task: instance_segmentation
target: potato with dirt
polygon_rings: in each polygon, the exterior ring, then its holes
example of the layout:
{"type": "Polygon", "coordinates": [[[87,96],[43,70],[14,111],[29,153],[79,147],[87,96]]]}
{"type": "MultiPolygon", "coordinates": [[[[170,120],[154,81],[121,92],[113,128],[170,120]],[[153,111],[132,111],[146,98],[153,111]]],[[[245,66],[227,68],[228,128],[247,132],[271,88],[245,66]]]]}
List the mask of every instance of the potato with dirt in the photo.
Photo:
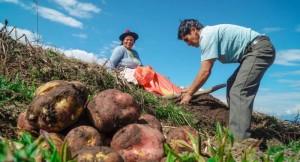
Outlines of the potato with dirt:
{"type": "Polygon", "coordinates": [[[36,90],[34,98],[29,107],[27,111],[26,119],[34,126],[49,132],[58,132],[68,127],[77,121],[84,109],[87,99],[88,95],[88,91],[86,87],[81,83],[76,81],[70,82],[59,80],[49,82],[41,86],[36,90]]]}
{"type": "Polygon", "coordinates": [[[164,141],[164,137],[162,133],[158,130],[147,125],[139,124],[131,124],[124,127],[121,129],[114,135],[111,143],[111,147],[119,153],[123,158],[126,162],[130,162],[151,161],[159,161],[163,158],[164,154],[163,145],[164,141]]]}
{"type": "Polygon", "coordinates": [[[95,146],[93,147],[86,147],[82,149],[79,151],[77,156],[76,159],[79,162],[124,162],[124,161],[120,155],[112,149],[108,147],[102,146],[95,146]]]}
{"type": "Polygon", "coordinates": [[[79,150],[84,147],[100,146],[103,145],[103,135],[102,135],[94,128],[90,126],[80,126],[71,130],[66,136],[64,140],[67,142],[68,147],[71,153],[71,156],[74,157],[77,155],[79,150]]]}
{"type": "Polygon", "coordinates": [[[162,132],[162,126],[160,122],[155,116],[148,114],[142,114],[139,118],[137,122],[137,123],[142,124],[146,124],[153,128],[157,129],[162,132]]]}
{"type": "Polygon", "coordinates": [[[17,122],[18,134],[20,134],[25,131],[28,132],[29,132],[34,135],[37,135],[38,133],[38,128],[35,127],[31,124],[30,123],[26,118],[26,112],[23,112],[19,114],[17,122]]]}
{"type": "Polygon", "coordinates": [[[166,139],[167,142],[173,150],[177,153],[181,153],[187,151],[187,152],[192,151],[190,148],[183,146],[178,143],[178,140],[181,140],[185,142],[190,145],[192,144],[191,140],[189,135],[190,135],[195,138],[198,138],[198,131],[191,127],[187,126],[180,126],[182,127],[178,127],[171,129],[167,132],[166,139]]]}
{"type": "Polygon", "coordinates": [[[88,110],[90,118],[93,124],[100,132],[109,133],[115,132],[118,129],[128,124],[136,122],[140,114],[140,109],[134,99],[130,94],[121,92],[121,91],[114,89],[108,89],[101,92],[94,96],[94,97],[88,104],[88,110]]]}

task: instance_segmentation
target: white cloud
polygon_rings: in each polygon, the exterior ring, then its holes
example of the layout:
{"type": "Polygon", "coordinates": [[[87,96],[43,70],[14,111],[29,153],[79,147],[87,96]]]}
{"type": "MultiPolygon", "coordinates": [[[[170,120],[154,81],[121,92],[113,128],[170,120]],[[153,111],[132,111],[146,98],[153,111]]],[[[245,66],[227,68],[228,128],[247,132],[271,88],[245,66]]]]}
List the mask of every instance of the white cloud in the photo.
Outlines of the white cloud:
{"type": "MultiPolygon", "coordinates": [[[[97,55],[93,53],[78,49],[67,49],[57,48],[53,46],[42,44],[38,44],[44,49],[51,49],[57,51],[58,51],[68,57],[78,59],[85,62],[90,63],[97,63],[95,64],[110,66],[110,65],[108,62],[106,65],[106,63],[108,59],[103,57],[101,58],[97,57],[97,55]]],[[[36,44],[36,34],[26,29],[16,28],[16,31],[11,32],[10,35],[13,39],[17,39],[21,37],[24,33],[31,44],[36,44]]],[[[26,43],[25,38],[26,37],[22,37],[22,38],[17,41],[20,41],[22,43],[26,43]]],[[[10,31],[14,28],[11,26],[7,26],[7,31],[10,31]]],[[[0,30],[4,25],[5,24],[0,23],[0,30]]],[[[38,37],[41,38],[41,36],[38,37]]]]}
{"type": "MultiPolygon", "coordinates": [[[[254,111],[276,116],[293,115],[297,114],[300,109],[300,93],[298,92],[275,92],[271,90],[267,89],[263,89],[261,87],[259,91],[257,94],[254,104],[254,111]]],[[[226,98],[225,92],[221,93],[217,93],[212,95],[219,99],[225,103],[227,103],[226,98]]]]}
{"type": "Polygon", "coordinates": [[[113,41],[109,44],[104,46],[100,49],[100,55],[102,56],[109,57],[111,54],[113,49],[118,46],[120,45],[120,41],[113,41]]]}
{"type": "Polygon", "coordinates": [[[300,70],[297,70],[293,71],[281,72],[277,72],[270,75],[272,77],[276,77],[280,78],[288,76],[292,76],[296,75],[300,76],[300,70]]]}
{"type": "Polygon", "coordinates": [[[282,50],[278,52],[277,51],[276,61],[275,59],[275,64],[289,66],[295,66],[300,65],[300,49],[289,49],[287,50],[282,50]]]}
{"type": "Polygon", "coordinates": [[[300,98],[300,93],[296,92],[267,92],[265,93],[261,92],[263,93],[258,93],[256,98],[255,105],[256,110],[262,112],[269,114],[278,116],[283,115],[291,114],[292,112],[296,112],[296,110],[299,110],[300,98]]]}
{"type": "Polygon", "coordinates": [[[25,9],[29,10],[32,8],[30,7],[24,3],[18,0],[0,0],[0,2],[4,2],[11,3],[18,5],[24,8],[25,9]]]}
{"type": "Polygon", "coordinates": [[[51,20],[51,21],[60,23],[71,27],[79,28],[83,28],[83,24],[79,21],[71,17],[67,16],[60,12],[50,8],[40,6],[38,7],[38,11],[40,15],[40,16],[46,19],[51,20]]]}
{"type": "Polygon", "coordinates": [[[97,61],[97,56],[96,58],[95,54],[87,52],[83,50],[77,49],[70,49],[68,50],[63,50],[62,52],[68,57],[79,59],[86,62],[92,63],[96,63],[97,61]]]}
{"type": "MultiPolygon", "coordinates": [[[[79,21],[72,17],[66,15],[56,10],[49,8],[41,6],[38,6],[38,11],[40,16],[51,21],[56,22],[72,27],[79,28],[83,28],[83,24],[79,21]]],[[[13,3],[20,6],[25,9],[30,11],[33,13],[35,12],[37,7],[35,4],[31,3],[31,5],[26,4],[18,0],[0,0],[0,2],[6,2],[13,3]]]]}
{"type": "Polygon", "coordinates": [[[300,80],[293,80],[285,79],[281,79],[277,81],[280,83],[282,83],[290,87],[296,88],[300,88],[300,80]]]}
{"type": "Polygon", "coordinates": [[[261,30],[265,33],[278,32],[284,30],[283,28],[279,27],[266,27],[261,30]]]}
{"type": "MultiPolygon", "coordinates": [[[[19,38],[24,35],[26,35],[27,38],[30,43],[33,43],[37,41],[37,34],[34,33],[29,30],[20,28],[17,28],[11,32],[10,35],[14,40],[19,39],[20,42],[22,43],[26,43],[25,37],[23,37],[20,39],[19,38]]],[[[7,26],[7,30],[10,31],[15,27],[9,26],[7,26]]],[[[5,25],[1,23],[0,24],[0,28],[1,28],[5,25]]],[[[39,36],[39,39],[41,39],[41,36],[39,36]]]]}
{"type": "Polygon", "coordinates": [[[109,64],[104,64],[106,63],[108,59],[103,57],[104,58],[100,58],[96,56],[96,54],[79,49],[64,49],[58,48],[60,49],[56,49],[68,57],[73,58],[80,60],[84,62],[90,63],[94,63],[96,64],[109,66],[109,64]]]}
{"type": "Polygon", "coordinates": [[[92,15],[93,14],[99,13],[102,10],[95,5],[91,3],[84,3],[80,2],[77,0],[54,0],[55,4],[56,3],[65,9],[70,15],[75,16],[81,18],[90,18],[92,15]]]}
{"type": "Polygon", "coordinates": [[[87,35],[83,33],[78,33],[80,34],[72,34],[72,36],[83,39],[86,39],[88,36],[87,35]]]}

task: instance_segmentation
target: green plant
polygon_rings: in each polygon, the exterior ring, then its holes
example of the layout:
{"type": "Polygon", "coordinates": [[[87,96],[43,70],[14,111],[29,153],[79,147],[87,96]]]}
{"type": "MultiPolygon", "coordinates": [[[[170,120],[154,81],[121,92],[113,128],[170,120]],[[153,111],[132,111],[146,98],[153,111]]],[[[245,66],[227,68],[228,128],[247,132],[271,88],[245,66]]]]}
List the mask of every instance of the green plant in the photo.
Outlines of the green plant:
{"type": "Polygon", "coordinates": [[[34,86],[30,86],[25,83],[25,82],[20,80],[18,77],[18,76],[12,81],[8,81],[5,77],[0,75],[0,106],[7,102],[14,100],[19,101],[23,101],[28,102],[33,98],[34,92],[36,88],[34,86]]]}
{"type": "Polygon", "coordinates": [[[71,160],[68,161],[68,151],[65,142],[62,148],[61,155],[58,152],[54,144],[49,137],[47,137],[46,133],[41,133],[44,134],[40,136],[36,139],[35,139],[28,133],[24,132],[19,138],[19,139],[14,141],[2,138],[0,140],[0,161],[4,161],[25,162],[33,162],[37,160],[39,158],[44,161],[51,162],[69,162],[73,161],[71,160]],[[49,144],[49,145],[48,149],[42,146],[45,142],[49,144]]]}
{"type": "Polygon", "coordinates": [[[210,146],[210,150],[212,157],[207,160],[210,162],[233,162],[234,160],[231,151],[232,145],[233,147],[234,139],[233,135],[229,130],[229,129],[222,127],[218,122],[216,125],[216,136],[215,134],[216,145],[214,146],[210,146]]]}
{"type": "Polygon", "coordinates": [[[201,143],[200,136],[193,136],[192,134],[188,133],[188,137],[191,142],[191,144],[187,143],[186,141],[180,140],[175,140],[176,144],[182,147],[184,147],[192,151],[181,152],[183,153],[177,153],[174,151],[172,149],[168,144],[164,144],[164,149],[167,156],[166,162],[173,162],[177,161],[184,162],[205,162],[205,158],[201,155],[201,143]]]}
{"type": "Polygon", "coordinates": [[[186,111],[181,107],[177,105],[170,102],[170,103],[156,107],[155,112],[155,116],[159,119],[163,119],[168,121],[177,125],[188,125],[195,128],[192,114],[186,111]]]}
{"type": "Polygon", "coordinates": [[[269,146],[267,152],[266,150],[266,154],[261,159],[265,162],[273,161],[280,162],[286,161],[293,162],[300,161],[300,141],[291,141],[289,144],[285,145],[283,145],[269,146]]]}

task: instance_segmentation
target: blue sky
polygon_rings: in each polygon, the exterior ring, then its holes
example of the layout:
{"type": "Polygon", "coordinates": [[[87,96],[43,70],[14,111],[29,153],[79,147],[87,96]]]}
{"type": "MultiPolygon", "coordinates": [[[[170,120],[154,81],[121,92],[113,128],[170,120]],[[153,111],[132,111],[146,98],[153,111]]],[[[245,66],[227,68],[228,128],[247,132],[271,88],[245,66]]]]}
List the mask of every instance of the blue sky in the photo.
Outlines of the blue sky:
{"type": "MultiPolygon", "coordinates": [[[[37,21],[36,8],[38,12],[38,32],[40,39],[40,43],[61,49],[66,55],[80,58],[86,61],[99,61],[110,56],[112,48],[119,44],[118,36],[127,29],[137,32],[141,37],[136,43],[135,48],[139,53],[144,65],[151,65],[157,71],[166,76],[179,86],[188,86],[194,78],[200,66],[200,49],[189,47],[181,41],[177,40],[177,30],[180,20],[187,18],[196,18],[205,25],[212,25],[226,23],[249,27],[259,32],[269,35],[277,50],[277,55],[275,63],[267,72],[261,83],[255,104],[255,110],[282,117],[297,113],[300,109],[300,23],[299,14],[300,1],[294,0],[285,1],[281,0],[254,0],[250,1],[232,0],[187,0],[183,1],[175,0],[78,0],[40,0],[38,8],[34,4],[35,0],[0,0],[0,22],[8,19],[9,25],[18,27],[20,33],[26,33],[31,40],[35,40],[37,31],[37,21]]],[[[207,88],[211,86],[225,82],[237,66],[237,64],[228,65],[217,63],[214,67],[212,74],[203,88],[207,88]]],[[[225,102],[225,90],[221,90],[212,94],[225,102]]]]}

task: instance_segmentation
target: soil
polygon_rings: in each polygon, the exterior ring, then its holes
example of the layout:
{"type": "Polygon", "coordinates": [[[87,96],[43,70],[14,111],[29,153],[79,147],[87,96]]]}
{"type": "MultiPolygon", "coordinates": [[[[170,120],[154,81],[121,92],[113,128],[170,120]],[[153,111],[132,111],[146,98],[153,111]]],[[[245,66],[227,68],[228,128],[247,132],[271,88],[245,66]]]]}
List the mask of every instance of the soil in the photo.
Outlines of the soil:
{"type": "MultiPolygon", "coordinates": [[[[251,129],[251,137],[256,139],[260,139],[265,142],[271,140],[279,141],[283,143],[287,143],[292,140],[300,140],[300,124],[293,124],[289,121],[283,121],[271,116],[257,112],[253,112],[252,116],[251,129]]],[[[209,94],[205,94],[197,97],[192,100],[190,105],[185,108],[194,115],[197,120],[197,127],[204,131],[210,133],[208,134],[213,135],[215,130],[215,126],[216,122],[220,122],[223,125],[228,126],[229,116],[229,110],[228,106],[221,101],[209,94]]]]}

